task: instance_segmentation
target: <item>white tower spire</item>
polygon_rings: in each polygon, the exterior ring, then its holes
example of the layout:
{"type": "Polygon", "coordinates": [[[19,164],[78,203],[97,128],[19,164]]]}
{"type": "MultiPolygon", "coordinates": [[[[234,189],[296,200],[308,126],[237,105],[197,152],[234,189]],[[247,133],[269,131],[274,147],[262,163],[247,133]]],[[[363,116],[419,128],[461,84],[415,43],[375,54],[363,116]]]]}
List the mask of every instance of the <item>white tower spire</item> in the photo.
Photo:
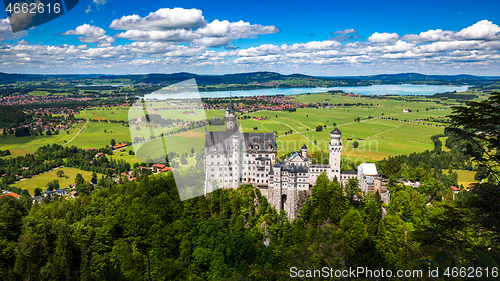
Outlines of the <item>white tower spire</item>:
{"type": "Polygon", "coordinates": [[[334,180],[335,175],[340,183],[341,179],[340,177],[341,169],[341,153],[342,149],[341,138],[341,132],[336,127],[331,133],[331,141],[329,144],[330,155],[329,156],[329,162],[330,168],[328,174],[330,180],[334,180]]]}

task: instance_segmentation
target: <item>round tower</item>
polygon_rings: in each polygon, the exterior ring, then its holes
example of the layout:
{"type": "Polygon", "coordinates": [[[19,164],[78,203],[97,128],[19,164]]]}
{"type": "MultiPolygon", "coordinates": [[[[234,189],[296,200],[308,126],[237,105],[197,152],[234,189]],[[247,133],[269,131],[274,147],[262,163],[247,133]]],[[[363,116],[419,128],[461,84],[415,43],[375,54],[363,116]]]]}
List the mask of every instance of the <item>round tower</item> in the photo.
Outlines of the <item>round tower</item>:
{"type": "Polygon", "coordinates": [[[304,144],[301,149],[302,155],[302,157],[307,158],[307,151],[308,149],[306,145],[304,144]]]}
{"type": "Polygon", "coordinates": [[[328,175],[330,180],[334,180],[335,175],[340,183],[341,178],[340,176],[341,168],[341,153],[342,149],[341,136],[341,131],[336,128],[331,131],[331,140],[329,144],[329,149],[330,153],[329,158],[329,171],[328,175]]]}
{"type": "Polygon", "coordinates": [[[231,99],[229,104],[226,109],[226,131],[236,131],[237,129],[236,116],[236,112],[233,104],[232,99],[231,99]]]}

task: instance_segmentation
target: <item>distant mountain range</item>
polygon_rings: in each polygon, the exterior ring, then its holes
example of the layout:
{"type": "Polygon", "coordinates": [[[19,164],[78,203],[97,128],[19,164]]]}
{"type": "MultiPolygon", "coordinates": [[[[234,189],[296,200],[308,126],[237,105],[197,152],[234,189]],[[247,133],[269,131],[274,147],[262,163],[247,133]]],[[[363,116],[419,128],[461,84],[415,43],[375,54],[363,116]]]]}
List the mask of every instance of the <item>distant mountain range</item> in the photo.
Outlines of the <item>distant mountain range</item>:
{"type": "Polygon", "coordinates": [[[417,73],[399,73],[397,74],[384,74],[365,76],[361,76],[343,77],[346,78],[350,78],[362,80],[398,81],[454,81],[460,82],[463,81],[481,81],[496,80],[500,79],[500,76],[477,76],[464,74],[454,75],[428,75],[417,73]]]}
{"type": "Polygon", "coordinates": [[[316,83],[337,81],[347,85],[366,85],[379,83],[382,84],[417,83],[422,84],[428,83],[437,84],[463,84],[477,82],[482,82],[500,80],[500,76],[478,76],[462,74],[460,75],[428,75],[416,73],[382,74],[377,75],[361,76],[321,77],[299,74],[284,75],[273,72],[258,72],[218,75],[200,75],[186,72],[167,74],[155,73],[140,75],[115,75],[93,74],[48,75],[26,74],[10,74],[0,72],[0,83],[4,84],[13,82],[32,81],[63,82],[79,84],[85,81],[88,83],[93,80],[97,80],[101,83],[108,81],[111,83],[126,80],[133,84],[140,83],[155,84],[164,83],[169,84],[187,80],[185,79],[196,78],[197,84],[202,85],[233,84],[266,83],[273,81],[292,81],[303,80],[313,84],[316,83]]]}

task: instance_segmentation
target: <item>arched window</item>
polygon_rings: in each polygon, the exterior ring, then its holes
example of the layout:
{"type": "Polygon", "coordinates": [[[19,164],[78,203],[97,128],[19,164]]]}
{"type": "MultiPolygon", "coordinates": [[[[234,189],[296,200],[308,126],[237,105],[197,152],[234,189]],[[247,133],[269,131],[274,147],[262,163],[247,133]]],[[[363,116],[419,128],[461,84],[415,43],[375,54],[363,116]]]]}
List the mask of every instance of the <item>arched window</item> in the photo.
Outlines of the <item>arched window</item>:
{"type": "Polygon", "coordinates": [[[286,206],[287,196],[288,195],[284,194],[282,196],[281,208],[282,210],[286,210],[286,206]]]}

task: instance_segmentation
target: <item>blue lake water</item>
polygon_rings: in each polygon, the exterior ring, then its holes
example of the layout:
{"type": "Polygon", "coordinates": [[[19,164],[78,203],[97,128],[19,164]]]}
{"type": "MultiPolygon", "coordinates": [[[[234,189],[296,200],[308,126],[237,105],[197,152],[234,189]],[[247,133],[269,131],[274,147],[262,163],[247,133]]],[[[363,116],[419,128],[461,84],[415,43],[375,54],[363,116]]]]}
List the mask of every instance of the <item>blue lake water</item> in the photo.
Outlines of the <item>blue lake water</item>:
{"type": "Polygon", "coordinates": [[[229,91],[220,91],[193,93],[194,92],[170,94],[169,95],[154,93],[143,96],[146,99],[185,98],[213,98],[238,97],[280,95],[295,95],[307,93],[313,93],[326,92],[332,90],[341,90],[347,93],[352,93],[364,95],[432,95],[438,93],[458,91],[456,92],[462,92],[468,89],[468,85],[457,86],[423,85],[401,84],[403,85],[376,85],[368,86],[346,87],[316,88],[292,88],[280,89],[276,88],[268,89],[229,91]]]}

